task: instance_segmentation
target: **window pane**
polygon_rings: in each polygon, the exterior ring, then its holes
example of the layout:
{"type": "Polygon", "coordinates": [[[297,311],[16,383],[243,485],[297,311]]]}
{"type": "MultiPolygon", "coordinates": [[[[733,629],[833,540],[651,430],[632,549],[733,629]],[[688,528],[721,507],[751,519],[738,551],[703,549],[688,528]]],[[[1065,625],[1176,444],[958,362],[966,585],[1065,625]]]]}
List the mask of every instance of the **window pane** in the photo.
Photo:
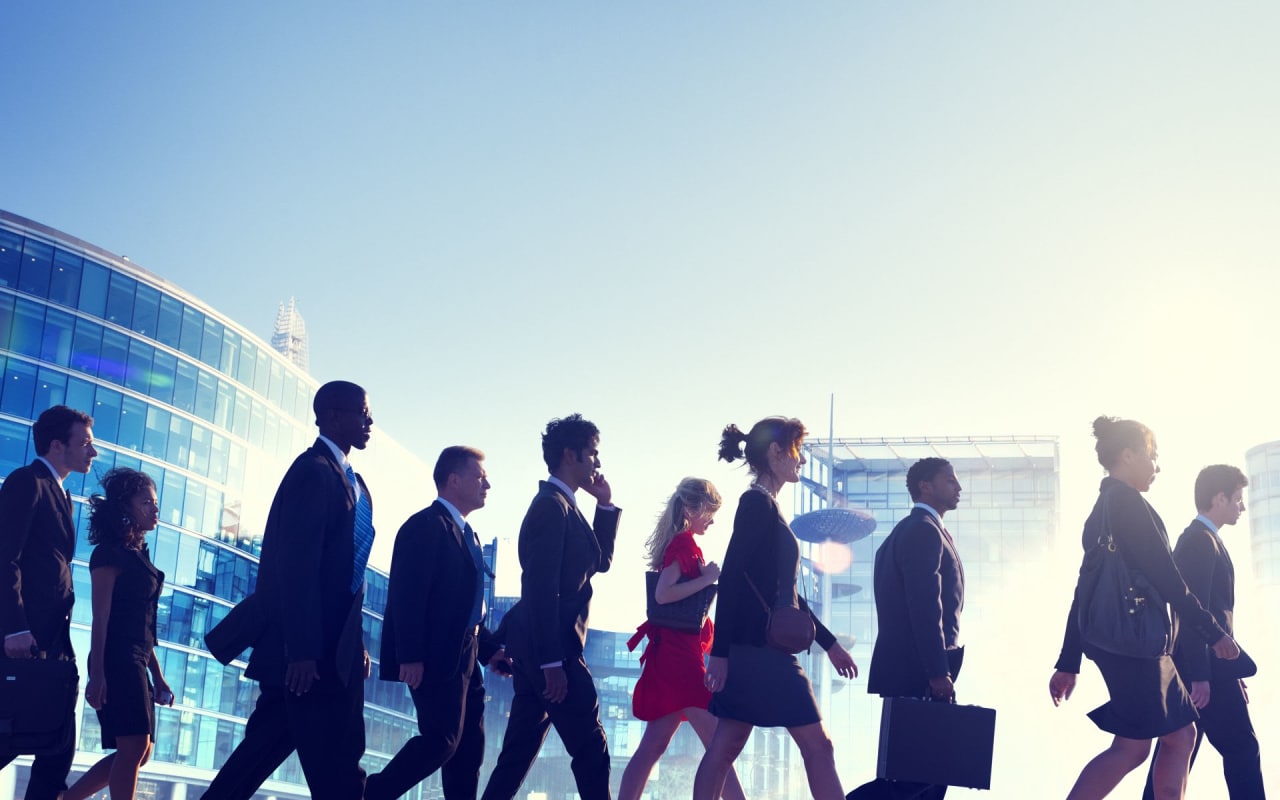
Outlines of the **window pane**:
{"type": "Polygon", "coordinates": [[[180,340],[183,305],[179,301],[169,295],[162,295],[160,301],[159,315],[157,325],[156,339],[169,347],[177,348],[180,340]]]}
{"type": "Polygon", "coordinates": [[[23,237],[13,232],[0,230],[0,285],[13,288],[17,286],[21,266],[21,253],[23,237]]]}
{"type": "Polygon", "coordinates": [[[219,367],[224,374],[233,378],[236,374],[241,338],[235,331],[224,329],[222,352],[219,367]]]}
{"type": "Polygon", "coordinates": [[[134,296],[137,283],[134,279],[120,272],[112,272],[110,277],[105,314],[105,319],[126,328],[130,327],[134,302],[134,296]]]}
{"type": "Polygon", "coordinates": [[[170,413],[155,407],[147,407],[146,412],[146,424],[142,450],[145,454],[160,460],[165,460],[167,453],[168,437],[170,426],[170,413]]]}
{"type": "MultiPolygon", "coordinates": [[[[185,497],[185,489],[186,479],[174,470],[166,470],[163,485],[163,491],[160,498],[161,506],[161,518],[164,522],[178,526],[181,522],[182,508],[185,497]]],[[[163,566],[159,567],[169,575],[172,575],[173,565],[163,566]]]]}
{"type": "Polygon", "coordinates": [[[178,348],[184,353],[194,358],[199,358],[201,344],[203,336],[204,314],[191,307],[184,306],[183,311],[181,334],[178,348]]]}
{"type": "Polygon", "coordinates": [[[40,354],[44,314],[44,306],[25,298],[18,298],[16,302],[16,311],[13,322],[10,345],[12,351],[38,358],[40,354]]]}
{"type": "Polygon", "coordinates": [[[217,383],[217,392],[214,419],[214,424],[224,430],[229,430],[231,426],[231,418],[234,405],[234,390],[228,382],[220,380],[217,383]]]}
{"type": "Polygon", "coordinates": [[[53,269],[49,297],[51,301],[73,308],[77,306],[82,278],[82,260],[79,256],[60,250],[55,250],[53,269]]]}
{"type": "Polygon", "coordinates": [[[68,366],[70,362],[74,322],[72,315],[63,311],[53,308],[47,308],[42,340],[41,352],[40,356],[44,361],[54,363],[60,366],[68,366]]]}
{"type": "Polygon", "coordinates": [[[110,272],[106,267],[86,259],[83,263],[83,271],[80,294],[79,308],[86,313],[102,318],[105,313],[108,284],[110,279],[110,272]]]}
{"type": "Polygon", "coordinates": [[[150,394],[150,375],[154,354],[154,347],[138,339],[132,339],[129,344],[129,351],[125,382],[126,387],[144,394],[150,394]]]}
{"type": "Polygon", "coordinates": [[[210,373],[201,370],[198,375],[197,390],[195,409],[195,415],[207,421],[213,421],[216,402],[216,381],[210,373]]]}
{"type": "Polygon", "coordinates": [[[119,392],[103,387],[98,387],[96,392],[94,409],[91,415],[95,419],[94,432],[95,437],[114,444],[118,441],[119,421],[122,397],[119,392]]]}
{"type": "Polygon", "coordinates": [[[26,445],[29,438],[29,427],[16,422],[7,420],[0,420],[0,472],[7,475],[17,468],[26,464],[26,445]]]}
{"type": "Polygon", "coordinates": [[[187,467],[192,471],[202,475],[207,474],[210,451],[211,432],[202,426],[194,425],[191,431],[191,447],[187,467]]]}
{"type": "Polygon", "coordinates": [[[122,385],[127,363],[128,339],[125,334],[104,328],[103,333],[101,351],[98,363],[98,376],[111,382],[122,385]]]}
{"type": "Polygon", "coordinates": [[[71,368],[89,374],[97,374],[103,328],[97,323],[78,318],[75,323],[70,364],[71,368]]]}
{"type": "Polygon", "coordinates": [[[257,353],[257,363],[255,369],[255,376],[253,388],[257,394],[263,397],[267,397],[270,380],[270,358],[266,351],[259,350],[257,353]]]}
{"type": "Polygon", "coordinates": [[[11,295],[0,295],[0,349],[8,349],[10,346],[10,337],[13,321],[15,302],[15,298],[11,295]]]}
{"type": "Polygon", "coordinates": [[[39,368],[33,404],[33,410],[38,413],[55,405],[65,404],[67,377],[62,373],[46,368],[39,368]]]}
{"type": "Polygon", "coordinates": [[[172,404],[176,374],[177,360],[175,356],[157,348],[154,354],[151,377],[150,392],[151,397],[163,403],[172,404]]]}
{"type": "Polygon", "coordinates": [[[53,247],[30,239],[25,239],[18,288],[21,292],[47,298],[52,268],[53,247]]]}
{"type": "Polygon", "coordinates": [[[159,311],[160,292],[153,287],[138,283],[134,304],[132,326],[134,331],[152,338],[156,337],[158,315],[159,311]]]}
{"type": "Polygon", "coordinates": [[[239,365],[236,376],[239,381],[247,387],[253,387],[257,353],[257,347],[252,341],[244,340],[242,344],[242,350],[239,365]]]}
{"type": "Polygon", "coordinates": [[[215,320],[206,318],[204,322],[204,330],[200,357],[201,361],[210,366],[216,368],[220,366],[223,334],[223,325],[215,320]]]}
{"type": "MultiPolygon", "coordinates": [[[[94,385],[81,379],[68,377],[65,404],[74,409],[92,414],[94,406],[94,385]]],[[[94,433],[96,437],[100,434],[95,426],[94,433]]],[[[95,460],[95,468],[97,465],[97,460],[95,460]]]]}
{"type": "Polygon", "coordinates": [[[178,408],[189,413],[193,413],[195,408],[197,369],[191,364],[180,360],[177,365],[173,405],[178,408]]]}
{"type": "Polygon", "coordinates": [[[235,410],[232,420],[232,430],[235,435],[243,439],[248,436],[250,413],[250,396],[248,390],[238,389],[235,394],[235,410]]]}
{"type": "Polygon", "coordinates": [[[0,411],[19,417],[31,419],[36,382],[36,366],[10,358],[4,373],[3,393],[0,397],[0,411]]]}
{"type": "MultiPolygon", "coordinates": [[[[188,481],[182,517],[182,526],[190,530],[200,532],[200,526],[203,520],[205,496],[205,486],[195,481],[188,481]]],[[[189,581],[180,585],[190,586],[189,581]]]]}
{"type": "MultiPolygon", "coordinates": [[[[169,463],[181,467],[185,467],[190,453],[192,426],[191,421],[173,414],[170,424],[169,441],[166,459],[169,463]]],[[[177,525],[179,520],[175,518],[171,521],[177,525]]],[[[181,501],[176,505],[181,506],[181,501]]]]}
{"type": "Polygon", "coordinates": [[[120,426],[117,442],[121,447],[137,451],[141,450],[144,436],[146,415],[146,405],[140,400],[127,396],[122,399],[120,426]]]}

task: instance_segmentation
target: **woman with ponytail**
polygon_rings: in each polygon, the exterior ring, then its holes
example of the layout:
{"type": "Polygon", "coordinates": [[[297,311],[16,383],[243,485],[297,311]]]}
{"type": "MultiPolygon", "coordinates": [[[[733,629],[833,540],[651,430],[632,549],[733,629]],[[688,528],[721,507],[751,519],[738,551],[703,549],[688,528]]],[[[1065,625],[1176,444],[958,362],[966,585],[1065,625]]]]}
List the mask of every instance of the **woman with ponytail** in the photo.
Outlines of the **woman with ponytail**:
{"type": "Polygon", "coordinates": [[[744,459],[754,481],[740,499],[720,581],[720,592],[715,615],[716,630],[705,682],[712,695],[710,711],[719,719],[716,732],[696,774],[693,800],[712,800],[719,797],[732,764],[747,742],[754,726],[786,727],[802,754],[811,795],[817,800],[841,800],[845,797],[835,766],[832,742],[823,726],[809,680],[794,655],[769,646],[766,641],[767,608],[790,604],[810,613],[816,629],[816,642],[825,650],[837,673],[846,678],[857,677],[857,665],[796,592],[800,561],[798,542],[782,515],[775,496],[785,484],[797,482],[805,460],[800,450],[806,431],[800,420],[771,416],[759,421],[746,433],[731,424],[722,433],[719,456],[728,463],[744,459]]]}
{"type": "MultiPolygon", "coordinates": [[[[688,633],[644,623],[627,644],[632,651],[645,636],[649,641],[641,658],[642,670],[633,694],[633,715],[647,723],[641,741],[622,775],[618,800],[639,800],[655,763],[665,752],[682,721],[687,719],[704,746],[710,744],[717,721],[707,710],[711,696],[705,685],[705,655],[711,648],[714,625],[708,618],[700,632],[688,633]]],[[[650,570],[660,572],[654,598],[659,604],[680,601],[716,582],[721,570],[716,563],[706,562],[694,537],[705,534],[722,502],[717,489],[707,480],[689,477],[682,480],[667,502],[657,525],[645,545],[650,570]]],[[[730,773],[723,797],[734,800],[745,797],[735,774],[730,773]]]]}

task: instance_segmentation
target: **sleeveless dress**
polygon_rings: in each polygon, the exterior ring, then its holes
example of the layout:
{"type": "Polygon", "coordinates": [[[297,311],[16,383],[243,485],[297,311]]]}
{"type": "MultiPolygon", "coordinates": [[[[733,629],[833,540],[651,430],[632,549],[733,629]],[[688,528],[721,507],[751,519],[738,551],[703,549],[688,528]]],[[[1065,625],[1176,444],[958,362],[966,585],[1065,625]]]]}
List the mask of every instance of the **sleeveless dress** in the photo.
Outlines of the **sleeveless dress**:
{"type": "MultiPolygon", "coordinates": [[[[643,669],[633,692],[633,713],[636,718],[645,721],[652,721],[689,707],[707,709],[712,696],[705,686],[705,656],[712,644],[714,626],[709,616],[700,633],[688,633],[643,623],[628,642],[628,648],[632,650],[647,636],[648,642],[640,660],[643,669]]],[[[699,577],[704,559],[692,532],[684,531],[672,539],[664,554],[663,569],[678,562],[682,576],[688,578],[699,577]]]]}

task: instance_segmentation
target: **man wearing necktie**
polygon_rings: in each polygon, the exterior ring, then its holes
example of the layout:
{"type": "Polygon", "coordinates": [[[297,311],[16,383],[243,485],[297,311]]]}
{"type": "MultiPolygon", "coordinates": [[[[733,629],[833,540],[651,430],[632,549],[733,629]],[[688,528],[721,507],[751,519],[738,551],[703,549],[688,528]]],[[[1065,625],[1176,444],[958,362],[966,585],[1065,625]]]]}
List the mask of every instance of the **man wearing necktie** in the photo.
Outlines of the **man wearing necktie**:
{"type": "MultiPolygon", "coordinates": [[[[955,680],[960,670],[964,651],[960,644],[959,621],[964,599],[964,571],[955,543],[943,524],[944,514],[957,508],[962,488],[950,463],[943,458],[931,457],[917,461],[907,471],[906,484],[914,506],[908,516],[898,522],[876,552],[873,581],[878,627],[868,679],[868,692],[886,697],[928,697],[945,702],[955,702],[955,680]]],[[[924,800],[941,800],[947,787],[878,779],[855,789],[847,797],[852,800],[920,798],[924,800]]]]}
{"type": "Polygon", "coordinates": [[[264,531],[256,591],[224,620],[251,631],[253,649],[245,675],[260,683],[261,695],[247,723],[245,736],[204,795],[207,800],[250,797],[290,752],[296,750],[313,800],[359,800],[364,792],[364,773],[359,764],[365,748],[363,704],[369,661],[363,646],[361,620],[365,568],[373,541],[372,504],[368,488],[346,459],[351,448],[364,449],[370,440],[372,421],[365,389],[345,381],[332,381],[318,388],[313,403],[320,438],[293,462],[277,489],[264,531]]]}
{"type": "MultiPolygon", "coordinates": [[[[93,445],[91,416],[59,404],[42,412],[31,429],[37,457],[32,463],[14,470],[0,487],[0,631],[4,638],[4,658],[74,659],[70,638],[70,617],[74,599],[70,564],[75,550],[75,530],[72,501],[61,483],[71,472],[88,473],[97,452],[93,445]]],[[[25,796],[31,800],[53,800],[64,788],[75,750],[73,742],[63,753],[35,756],[25,796]]],[[[17,757],[0,745],[0,769],[17,757]]],[[[74,727],[74,708],[64,724],[74,727]]]]}
{"type": "Polygon", "coordinates": [[[416,709],[420,734],[408,740],[384,769],[366,779],[365,800],[390,800],[401,796],[439,769],[446,800],[475,800],[484,749],[484,690],[479,662],[504,672],[508,670],[504,652],[485,625],[484,576],[492,574],[484,561],[479,539],[465,518],[484,505],[490,485],[482,463],[485,454],[474,448],[453,445],[442,450],[433,472],[439,499],[407,520],[396,535],[383,626],[380,672],[381,680],[405,682],[416,709]]]}
{"type": "Polygon", "coordinates": [[[609,798],[610,761],[594,683],[583,657],[592,587],[590,581],[594,573],[607,571],[611,565],[620,510],[611,504],[611,488],[599,470],[599,429],[576,413],[568,418],[551,420],[542,436],[543,456],[551,475],[541,485],[519,529],[518,552],[522,570],[520,599],[502,621],[507,653],[512,657],[514,695],[500,755],[484,791],[483,800],[509,800],[514,797],[538,753],[550,726],[554,726],[569,756],[579,795],[584,800],[609,798]],[[578,508],[576,494],[580,487],[597,500],[593,528],[578,508]]]}

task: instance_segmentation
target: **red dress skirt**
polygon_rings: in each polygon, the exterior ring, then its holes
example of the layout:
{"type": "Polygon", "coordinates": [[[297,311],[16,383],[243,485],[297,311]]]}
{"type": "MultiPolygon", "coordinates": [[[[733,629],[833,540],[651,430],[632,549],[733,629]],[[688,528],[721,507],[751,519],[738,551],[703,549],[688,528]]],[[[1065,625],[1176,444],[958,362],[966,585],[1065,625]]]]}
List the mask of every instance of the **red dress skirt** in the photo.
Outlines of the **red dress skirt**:
{"type": "MultiPolygon", "coordinates": [[[[713,624],[709,616],[700,633],[687,633],[650,625],[647,621],[639,627],[627,645],[632,651],[644,637],[649,639],[641,658],[642,670],[633,694],[633,713],[636,718],[645,721],[652,721],[689,707],[707,709],[712,696],[705,686],[705,656],[710,650],[713,637],[713,624]]],[[[664,553],[663,568],[678,562],[683,576],[693,578],[701,574],[702,554],[689,531],[676,535],[664,553]]]]}

